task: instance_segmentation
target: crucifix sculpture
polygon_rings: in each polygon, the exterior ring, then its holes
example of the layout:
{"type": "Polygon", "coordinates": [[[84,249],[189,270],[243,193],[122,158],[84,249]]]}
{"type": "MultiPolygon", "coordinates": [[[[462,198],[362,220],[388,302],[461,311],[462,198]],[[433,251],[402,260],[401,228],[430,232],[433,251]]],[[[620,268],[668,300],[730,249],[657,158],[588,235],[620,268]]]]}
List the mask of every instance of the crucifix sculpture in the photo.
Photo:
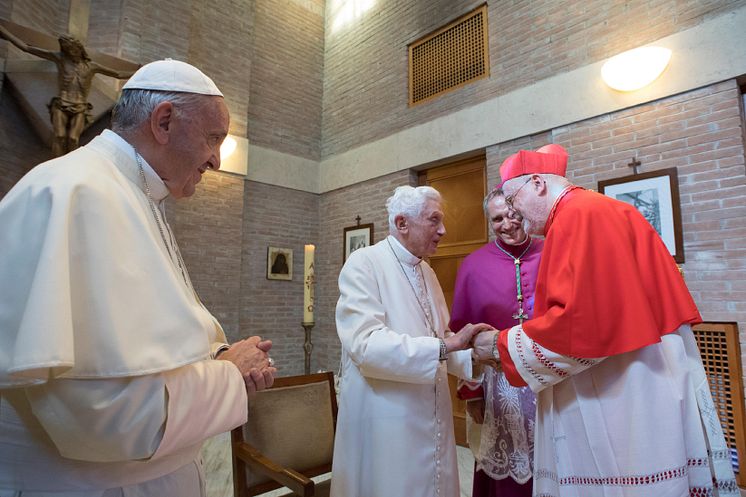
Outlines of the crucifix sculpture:
{"type": "Polygon", "coordinates": [[[73,36],[63,35],[58,38],[59,50],[49,49],[44,33],[36,33],[31,30],[0,19],[0,37],[8,41],[23,51],[54,62],[57,68],[58,93],[47,104],[53,131],[52,150],[54,156],[60,156],[78,147],[80,137],[86,126],[91,123],[91,112],[92,106],[88,99],[94,75],[99,73],[120,79],[129,78],[139,66],[125,61],[117,67],[107,65],[103,60],[111,62],[114,58],[98,60],[94,59],[79,40],[73,36]]]}

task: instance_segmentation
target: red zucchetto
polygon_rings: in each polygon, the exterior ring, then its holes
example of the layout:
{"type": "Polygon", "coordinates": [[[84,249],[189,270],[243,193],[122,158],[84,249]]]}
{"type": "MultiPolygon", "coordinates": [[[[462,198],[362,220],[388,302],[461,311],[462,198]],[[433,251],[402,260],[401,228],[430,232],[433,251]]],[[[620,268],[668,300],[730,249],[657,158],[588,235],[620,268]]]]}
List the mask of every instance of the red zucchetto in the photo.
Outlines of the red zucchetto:
{"type": "Polygon", "coordinates": [[[501,179],[500,188],[508,180],[527,174],[539,174],[546,173],[564,176],[567,168],[568,153],[561,145],[555,144],[548,144],[534,151],[522,150],[508,157],[502,164],[499,169],[501,179]]]}

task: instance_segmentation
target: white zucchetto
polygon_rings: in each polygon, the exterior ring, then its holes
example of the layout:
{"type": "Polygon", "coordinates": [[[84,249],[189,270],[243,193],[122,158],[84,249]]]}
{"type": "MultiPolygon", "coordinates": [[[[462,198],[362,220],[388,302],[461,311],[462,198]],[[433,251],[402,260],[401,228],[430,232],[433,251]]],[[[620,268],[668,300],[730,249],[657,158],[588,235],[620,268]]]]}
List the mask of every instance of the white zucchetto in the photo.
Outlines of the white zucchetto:
{"type": "Polygon", "coordinates": [[[205,95],[224,96],[210,77],[195,67],[187,63],[170,59],[166,59],[149,63],[140,68],[123,86],[122,90],[136,89],[192,93],[205,95]]]}

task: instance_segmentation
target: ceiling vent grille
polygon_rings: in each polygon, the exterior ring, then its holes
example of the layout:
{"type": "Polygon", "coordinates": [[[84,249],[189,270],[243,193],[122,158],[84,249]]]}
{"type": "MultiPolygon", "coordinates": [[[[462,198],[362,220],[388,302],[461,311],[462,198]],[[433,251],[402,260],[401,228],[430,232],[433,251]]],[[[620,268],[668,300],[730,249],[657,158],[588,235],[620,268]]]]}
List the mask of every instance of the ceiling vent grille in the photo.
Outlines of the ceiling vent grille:
{"type": "Polygon", "coordinates": [[[489,76],[487,13],[487,5],[482,6],[419,40],[409,45],[409,104],[413,105],[482,78],[489,76]]]}

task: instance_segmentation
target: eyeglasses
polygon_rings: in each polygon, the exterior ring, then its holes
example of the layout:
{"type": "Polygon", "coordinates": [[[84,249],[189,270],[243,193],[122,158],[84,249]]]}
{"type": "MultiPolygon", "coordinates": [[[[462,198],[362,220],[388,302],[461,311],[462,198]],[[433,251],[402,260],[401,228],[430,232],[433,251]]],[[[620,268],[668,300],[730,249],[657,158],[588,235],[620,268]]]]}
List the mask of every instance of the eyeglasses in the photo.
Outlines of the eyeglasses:
{"type": "Polygon", "coordinates": [[[532,178],[530,176],[514,193],[506,197],[505,198],[505,202],[508,207],[512,210],[516,210],[513,204],[513,202],[518,193],[524,186],[530,182],[532,178]]]}

